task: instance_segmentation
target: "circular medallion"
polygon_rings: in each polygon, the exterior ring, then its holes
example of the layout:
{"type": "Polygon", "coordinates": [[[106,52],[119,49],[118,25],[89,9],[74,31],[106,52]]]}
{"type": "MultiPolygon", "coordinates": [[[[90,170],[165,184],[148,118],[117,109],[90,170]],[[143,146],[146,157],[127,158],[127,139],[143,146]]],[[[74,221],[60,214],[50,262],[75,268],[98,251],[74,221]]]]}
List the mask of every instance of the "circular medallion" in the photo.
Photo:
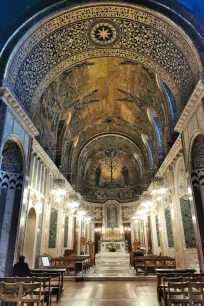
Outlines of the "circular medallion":
{"type": "Polygon", "coordinates": [[[118,42],[120,38],[120,29],[118,25],[111,21],[107,19],[103,19],[101,20],[97,20],[92,23],[88,31],[88,38],[91,43],[99,47],[106,47],[114,44],[118,42]]]}

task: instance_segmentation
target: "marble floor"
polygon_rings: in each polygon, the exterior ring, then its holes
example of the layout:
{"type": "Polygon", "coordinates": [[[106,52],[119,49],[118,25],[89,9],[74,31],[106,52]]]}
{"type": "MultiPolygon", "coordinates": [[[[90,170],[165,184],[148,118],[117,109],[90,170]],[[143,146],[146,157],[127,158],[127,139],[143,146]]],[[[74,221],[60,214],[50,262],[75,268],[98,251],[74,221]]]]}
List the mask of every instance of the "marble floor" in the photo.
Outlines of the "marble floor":
{"type": "MultiPolygon", "coordinates": [[[[57,305],[60,306],[134,306],[159,306],[157,301],[156,286],[156,281],[97,281],[81,282],[65,281],[65,289],[63,294],[60,300],[57,305]]],[[[57,303],[53,301],[53,306],[57,303]]]]}

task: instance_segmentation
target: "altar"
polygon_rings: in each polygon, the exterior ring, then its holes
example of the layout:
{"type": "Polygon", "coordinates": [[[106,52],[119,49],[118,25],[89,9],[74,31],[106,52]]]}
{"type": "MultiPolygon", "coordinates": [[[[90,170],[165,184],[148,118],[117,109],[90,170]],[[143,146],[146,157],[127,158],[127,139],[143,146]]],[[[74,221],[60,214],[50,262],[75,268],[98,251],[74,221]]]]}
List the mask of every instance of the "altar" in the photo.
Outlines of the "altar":
{"type": "MultiPolygon", "coordinates": [[[[118,252],[122,252],[124,253],[126,252],[125,247],[125,241],[123,240],[121,241],[117,240],[119,241],[114,241],[114,245],[115,243],[117,250],[116,249],[117,254],[118,252]]],[[[101,253],[107,252],[111,252],[109,250],[109,246],[111,243],[111,241],[103,241],[103,240],[99,243],[101,243],[101,253]]]]}

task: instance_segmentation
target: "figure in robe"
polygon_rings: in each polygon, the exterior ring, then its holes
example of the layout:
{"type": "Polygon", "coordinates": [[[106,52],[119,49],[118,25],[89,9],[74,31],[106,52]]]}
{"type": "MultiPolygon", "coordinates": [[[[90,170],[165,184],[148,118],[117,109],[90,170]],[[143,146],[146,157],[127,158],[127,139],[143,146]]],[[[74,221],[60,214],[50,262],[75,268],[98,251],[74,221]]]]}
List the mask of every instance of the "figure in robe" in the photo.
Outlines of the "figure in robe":
{"type": "Polygon", "coordinates": [[[121,171],[122,176],[123,174],[125,185],[128,186],[129,184],[129,173],[128,169],[124,164],[121,171]]]}
{"type": "Polygon", "coordinates": [[[95,171],[95,183],[97,187],[99,187],[101,172],[101,165],[98,165],[98,166],[95,171]]]}

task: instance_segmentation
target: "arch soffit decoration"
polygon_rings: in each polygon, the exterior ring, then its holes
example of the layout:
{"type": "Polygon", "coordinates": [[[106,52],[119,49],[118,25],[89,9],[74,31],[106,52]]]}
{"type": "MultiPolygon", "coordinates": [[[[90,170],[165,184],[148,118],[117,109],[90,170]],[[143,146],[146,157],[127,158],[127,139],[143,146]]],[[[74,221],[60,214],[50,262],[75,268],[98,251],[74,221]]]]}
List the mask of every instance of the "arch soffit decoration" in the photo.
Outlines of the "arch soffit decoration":
{"type": "Polygon", "coordinates": [[[18,146],[21,153],[22,158],[23,162],[23,174],[27,174],[28,169],[26,160],[26,156],[24,148],[22,143],[20,139],[17,135],[13,134],[14,135],[9,135],[2,143],[0,149],[0,154],[2,157],[2,154],[4,147],[7,142],[11,140],[11,141],[15,142],[18,146]]]}
{"type": "Polygon", "coordinates": [[[97,3],[69,9],[51,17],[45,21],[40,23],[30,31],[23,38],[16,47],[8,63],[5,74],[5,84],[21,102],[26,110],[29,111],[32,104],[32,110],[44,91],[55,77],[73,65],[91,58],[116,56],[141,63],[150,69],[157,72],[161,79],[163,79],[172,91],[178,102],[181,101],[185,103],[190,95],[200,77],[202,69],[202,65],[197,51],[189,37],[177,25],[167,18],[156,12],[136,5],[109,3],[97,3]],[[94,20],[100,23],[102,19],[103,18],[113,26],[116,37],[115,44],[110,45],[102,48],[87,39],[94,20]],[[46,53],[48,56],[41,56],[46,53]],[[57,56],[53,55],[57,51],[57,56]]]}
{"type": "Polygon", "coordinates": [[[202,135],[204,136],[204,131],[201,129],[196,129],[192,135],[190,142],[189,147],[186,151],[188,155],[187,156],[188,168],[189,170],[193,170],[192,167],[192,151],[194,143],[195,139],[196,141],[197,136],[202,135]]]}

